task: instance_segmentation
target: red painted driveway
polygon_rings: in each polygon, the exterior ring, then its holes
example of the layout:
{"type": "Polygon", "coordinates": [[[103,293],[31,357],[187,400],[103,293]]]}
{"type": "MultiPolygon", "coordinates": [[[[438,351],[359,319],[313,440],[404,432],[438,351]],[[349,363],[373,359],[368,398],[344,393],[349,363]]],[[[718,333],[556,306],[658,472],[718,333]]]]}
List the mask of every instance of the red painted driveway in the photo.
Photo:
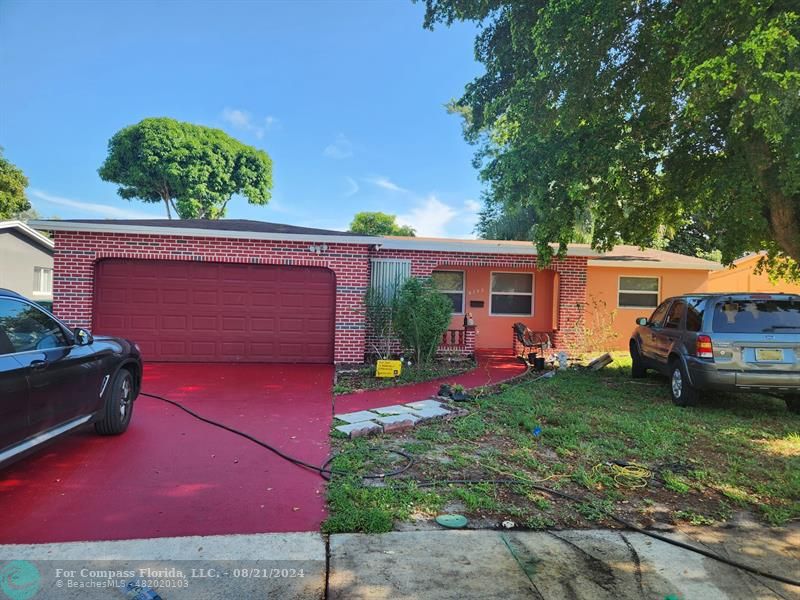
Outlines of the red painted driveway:
{"type": "MultiPolygon", "coordinates": [[[[323,479],[243,439],[198,421],[176,408],[154,399],[141,397],[137,400],[130,429],[120,437],[101,437],[88,430],[71,435],[0,472],[0,543],[25,543],[317,530],[325,515],[323,479]]],[[[321,464],[329,454],[332,366],[241,364],[147,364],[143,390],[179,401],[201,414],[236,427],[312,464],[321,464]]]]}

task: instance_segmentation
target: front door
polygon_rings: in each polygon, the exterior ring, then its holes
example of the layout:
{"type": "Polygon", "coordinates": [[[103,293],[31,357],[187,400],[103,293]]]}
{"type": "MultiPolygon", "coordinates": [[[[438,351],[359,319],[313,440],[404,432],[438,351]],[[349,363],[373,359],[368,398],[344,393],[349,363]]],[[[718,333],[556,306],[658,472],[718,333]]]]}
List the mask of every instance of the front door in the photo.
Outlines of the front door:
{"type": "Polygon", "coordinates": [[[33,433],[38,433],[87,413],[94,394],[99,393],[100,375],[97,363],[89,347],[73,345],[71,336],[60,323],[38,307],[23,300],[5,299],[3,303],[4,329],[15,352],[15,357],[25,370],[29,388],[29,421],[33,433]]]}
{"type": "Polygon", "coordinates": [[[4,449],[21,441],[31,435],[31,430],[29,422],[29,401],[28,384],[22,364],[13,355],[13,349],[3,328],[4,322],[4,307],[0,300],[0,453],[4,449]]]}
{"type": "Polygon", "coordinates": [[[648,324],[641,333],[641,351],[642,355],[651,361],[656,361],[658,356],[658,337],[672,300],[668,300],[659,305],[648,320],[648,324]]]}
{"type": "Polygon", "coordinates": [[[669,310],[661,328],[656,337],[656,357],[659,363],[666,365],[668,360],[669,354],[682,337],[684,328],[683,322],[686,306],[686,301],[679,299],[673,302],[669,310]]]}

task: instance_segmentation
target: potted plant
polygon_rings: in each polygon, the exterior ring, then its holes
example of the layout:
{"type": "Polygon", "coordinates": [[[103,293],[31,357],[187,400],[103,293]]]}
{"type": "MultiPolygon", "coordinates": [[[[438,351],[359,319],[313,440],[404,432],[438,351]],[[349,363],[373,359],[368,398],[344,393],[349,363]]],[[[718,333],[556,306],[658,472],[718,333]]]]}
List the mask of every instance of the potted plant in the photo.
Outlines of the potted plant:
{"type": "Polygon", "coordinates": [[[451,398],[456,402],[465,401],[469,400],[469,395],[467,394],[463,385],[455,384],[452,388],[451,398]]]}

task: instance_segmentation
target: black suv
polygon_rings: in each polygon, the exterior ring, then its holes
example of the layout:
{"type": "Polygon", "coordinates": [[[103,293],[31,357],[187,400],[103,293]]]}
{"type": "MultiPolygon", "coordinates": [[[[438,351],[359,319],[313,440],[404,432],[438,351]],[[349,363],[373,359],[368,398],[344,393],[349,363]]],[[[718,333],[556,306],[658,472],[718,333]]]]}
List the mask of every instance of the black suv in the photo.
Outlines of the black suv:
{"type": "Polygon", "coordinates": [[[688,295],[666,299],[649,317],[640,317],[630,341],[633,378],[643,377],[648,369],[653,369],[670,377],[672,399],[675,404],[685,406],[695,404],[701,391],[712,390],[765,392],[784,397],[790,410],[800,413],[800,296],[792,294],[727,293],[688,295]]]}
{"type": "Polygon", "coordinates": [[[109,337],[94,337],[85,329],[71,330],[50,313],[16,293],[0,288],[0,466],[7,464],[49,441],[88,423],[93,423],[97,433],[109,435],[125,432],[131,419],[133,403],[141,387],[142,363],[138,347],[133,342],[109,337]]]}

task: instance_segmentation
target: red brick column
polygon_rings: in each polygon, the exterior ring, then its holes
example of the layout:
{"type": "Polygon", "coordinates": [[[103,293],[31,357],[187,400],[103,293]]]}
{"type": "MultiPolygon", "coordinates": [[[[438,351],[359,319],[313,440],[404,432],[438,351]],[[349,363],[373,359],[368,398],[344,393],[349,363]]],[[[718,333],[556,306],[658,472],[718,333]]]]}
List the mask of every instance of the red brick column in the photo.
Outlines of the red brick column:
{"type": "Polygon", "coordinates": [[[471,356],[475,354],[476,338],[476,325],[465,325],[465,334],[464,355],[471,356]]]}
{"type": "Polygon", "coordinates": [[[555,348],[563,348],[568,345],[580,347],[582,343],[581,334],[576,328],[584,314],[586,297],[587,257],[568,257],[562,260],[554,260],[550,266],[559,273],[558,282],[558,305],[556,329],[553,336],[553,344],[555,348]]]}

